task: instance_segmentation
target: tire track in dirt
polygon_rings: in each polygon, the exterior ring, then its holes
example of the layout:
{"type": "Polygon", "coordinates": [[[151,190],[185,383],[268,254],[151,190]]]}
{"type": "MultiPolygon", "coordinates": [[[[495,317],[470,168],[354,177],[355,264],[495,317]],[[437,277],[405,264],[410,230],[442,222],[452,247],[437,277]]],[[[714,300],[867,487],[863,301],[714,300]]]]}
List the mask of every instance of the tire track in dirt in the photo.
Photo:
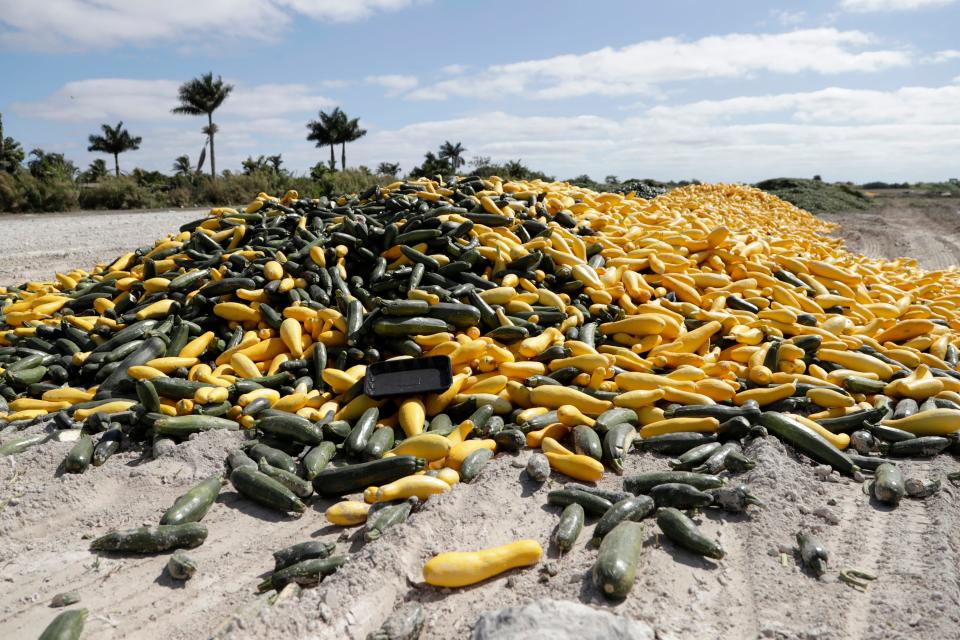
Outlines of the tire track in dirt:
{"type": "Polygon", "coordinates": [[[914,257],[921,267],[930,270],[944,269],[960,264],[960,202],[955,198],[905,194],[903,191],[880,191],[875,196],[874,207],[866,211],[820,214],[821,219],[841,224],[835,235],[843,239],[851,250],[876,258],[893,259],[904,256],[914,257]]]}

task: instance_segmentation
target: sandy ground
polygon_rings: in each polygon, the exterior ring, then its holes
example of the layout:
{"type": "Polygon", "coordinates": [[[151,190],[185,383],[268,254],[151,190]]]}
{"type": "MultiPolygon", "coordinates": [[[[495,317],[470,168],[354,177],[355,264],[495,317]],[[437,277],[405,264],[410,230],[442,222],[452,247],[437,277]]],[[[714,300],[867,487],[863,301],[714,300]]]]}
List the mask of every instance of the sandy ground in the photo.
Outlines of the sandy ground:
{"type": "Polygon", "coordinates": [[[822,219],[840,223],[841,229],[838,233],[852,250],[874,257],[891,259],[906,256],[915,258],[922,267],[932,270],[943,269],[960,264],[960,198],[909,195],[900,190],[881,190],[874,193],[876,206],[866,211],[821,215],[822,219]]]}
{"type": "MultiPolygon", "coordinates": [[[[117,455],[79,477],[57,470],[71,444],[51,442],[13,458],[0,458],[0,638],[34,638],[59,611],[48,606],[53,595],[75,589],[91,613],[84,638],[201,638],[221,632],[223,637],[365,638],[399,602],[418,601],[427,609],[426,638],[466,638],[480,613],[543,598],[578,601],[649,623],[661,638],[894,639],[960,638],[960,490],[944,480],[944,491],[924,501],[906,500],[894,511],[872,502],[857,482],[822,472],[771,438],[754,442],[746,452],[758,461],[757,468],[734,479],[749,484],[767,506],[742,516],[708,511],[699,516],[704,531],[721,542],[728,555],[720,562],[703,560],[658,539],[653,522],[636,583],[626,601],[610,604],[595,592],[589,576],[596,552],[586,547],[592,521],[574,550],[560,559],[550,541],[559,510],[546,504],[546,494],[565,480],[556,474],[543,485],[535,485],[521,472],[527,454],[497,456],[476,481],[431,500],[404,525],[365,545],[352,532],[329,526],[321,514],[331,502],[316,499],[301,518],[280,517],[239,497],[228,484],[204,521],[211,531],[205,544],[190,552],[200,566],[196,577],[182,585],[163,572],[168,554],[143,556],[95,555],[88,552],[89,539],[110,530],[153,523],[184,489],[221,469],[225,454],[238,443],[239,434],[209,433],[178,446],[171,455],[155,460],[136,450],[117,455]],[[242,620],[233,613],[255,601],[257,581],[272,567],[271,551],[309,538],[337,542],[338,552],[353,552],[350,563],[320,586],[242,620]],[[445,590],[424,586],[419,572],[424,562],[437,551],[476,549],[527,537],[539,540],[548,552],[538,567],[512,572],[469,589],[445,590]],[[831,571],[819,581],[798,567],[791,548],[800,527],[816,530],[831,551],[831,571]],[[836,580],[840,568],[856,568],[880,576],[864,593],[836,580]]],[[[5,218],[0,267],[2,281],[35,277],[77,265],[89,266],[172,230],[195,214],[167,211],[161,221],[149,214],[72,215],[30,220],[5,218]],[[26,244],[36,234],[44,237],[40,249],[26,244]]],[[[945,266],[960,259],[957,246],[948,242],[950,211],[919,206],[904,213],[875,211],[828,218],[846,224],[843,233],[856,246],[881,258],[916,252],[925,266],[945,266]]],[[[956,458],[905,462],[906,477],[938,477],[960,469],[956,458]]],[[[629,457],[626,474],[667,468],[666,457],[640,452],[629,457]]],[[[607,473],[601,486],[620,489],[622,478],[607,473]]]]}
{"type": "Polygon", "coordinates": [[[175,209],[169,210],[134,212],[77,212],[61,214],[36,214],[0,215],[0,284],[18,283],[32,279],[50,279],[56,271],[68,271],[75,268],[89,269],[99,262],[107,261],[143,245],[150,244],[162,235],[176,231],[181,224],[205,215],[208,209],[175,209]]]}

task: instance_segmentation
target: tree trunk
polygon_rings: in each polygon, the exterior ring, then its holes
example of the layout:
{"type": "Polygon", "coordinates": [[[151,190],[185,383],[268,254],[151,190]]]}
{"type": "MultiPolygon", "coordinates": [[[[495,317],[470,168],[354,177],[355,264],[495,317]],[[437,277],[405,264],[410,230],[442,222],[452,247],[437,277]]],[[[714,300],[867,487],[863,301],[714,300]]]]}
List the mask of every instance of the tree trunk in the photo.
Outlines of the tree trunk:
{"type": "Polygon", "coordinates": [[[336,166],[335,153],[335,147],[333,143],[328,146],[330,146],[330,158],[329,165],[331,171],[335,171],[336,166]]]}
{"type": "Polygon", "coordinates": [[[345,142],[341,142],[341,170],[346,170],[345,149],[345,142]]]}
{"type": "Polygon", "coordinates": [[[214,142],[214,135],[212,119],[212,113],[208,113],[210,153],[211,173],[211,178],[216,179],[215,161],[214,142]]]}
{"type": "Polygon", "coordinates": [[[118,179],[120,177],[119,166],[118,157],[119,153],[114,153],[115,163],[115,175],[118,179]]]}

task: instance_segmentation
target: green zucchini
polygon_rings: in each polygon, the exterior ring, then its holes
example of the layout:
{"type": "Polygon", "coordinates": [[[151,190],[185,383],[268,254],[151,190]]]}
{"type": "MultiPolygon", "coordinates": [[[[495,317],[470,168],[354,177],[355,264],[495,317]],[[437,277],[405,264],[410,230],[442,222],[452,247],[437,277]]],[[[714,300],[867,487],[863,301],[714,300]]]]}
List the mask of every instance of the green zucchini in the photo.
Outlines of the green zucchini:
{"type": "Polygon", "coordinates": [[[730,406],[718,404],[704,405],[682,405],[668,409],[664,413],[664,417],[713,417],[722,422],[737,417],[752,419],[758,418],[761,412],[758,403],[746,403],[742,406],[730,406]]]}
{"type": "Polygon", "coordinates": [[[263,458],[259,459],[258,469],[261,473],[275,480],[291,491],[293,494],[302,499],[309,498],[313,493],[313,488],[309,481],[303,479],[295,474],[271,465],[263,458]]]}
{"type": "Polygon", "coordinates": [[[471,305],[458,303],[441,303],[430,305],[427,314],[429,317],[439,319],[453,325],[458,329],[465,329],[479,324],[481,318],[479,309],[471,305]]]}
{"type": "Polygon", "coordinates": [[[416,640],[420,637],[426,618],[423,606],[416,602],[408,602],[401,605],[391,613],[378,630],[371,633],[367,636],[367,640],[416,640]]]}
{"type": "Polygon", "coordinates": [[[648,472],[626,477],[624,481],[624,490],[634,494],[646,494],[655,486],[668,483],[684,483],[701,490],[712,489],[722,487],[725,481],[716,475],[701,474],[688,471],[659,471],[657,472],[648,472]]]}
{"type": "Polygon", "coordinates": [[[648,493],[656,504],[657,508],[670,507],[681,509],[694,509],[708,506],[713,503],[713,496],[690,485],[681,483],[664,483],[651,488],[648,493]]]}
{"type": "Polygon", "coordinates": [[[608,429],[604,436],[602,445],[603,461],[612,468],[617,475],[622,475],[624,469],[623,465],[626,455],[630,451],[634,441],[638,436],[636,428],[628,422],[623,422],[608,429]]]}
{"type": "Polygon", "coordinates": [[[873,493],[877,500],[883,503],[896,506],[905,494],[905,486],[903,474],[896,465],[888,463],[883,463],[878,466],[874,472],[873,493]]]}
{"type": "Polygon", "coordinates": [[[189,580],[195,573],[197,569],[197,565],[195,561],[182,550],[176,550],[167,563],[167,570],[171,577],[178,580],[189,580]]]}
{"type": "Polygon", "coordinates": [[[897,442],[907,440],[916,439],[916,435],[907,431],[884,425],[868,423],[864,425],[865,429],[877,438],[887,442],[897,442]]]}
{"type": "Polygon", "coordinates": [[[636,426],[639,422],[639,418],[637,414],[633,409],[625,408],[614,408],[601,413],[595,420],[595,428],[598,433],[603,433],[615,425],[622,423],[628,423],[636,426]]]}
{"type": "Polygon", "coordinates": [[[258,590],[262,592],[274,589],[280,591],[289,584],[297,584],[303,587],[309,587],[316,586],[325,577],[335,572],[348,561],[349,555],[338,555],[321,558],[313,558],[302,561],[275,572],[258,585],[258,590]]]}
{"type": "Polygon", "coordinates": [[[64,469],[70,473],[83,473],[91,464],[94,448],[93,441],[90,435],[86,434],[82,434],[65,458],[64,463],[64,469]]]}
{"type": "Polygon", "coordinates": [[[392,318],[386,317],[378,320],[374,323],[373,330],[377,335],[390,338],[404,338],[417,335],[429,335],[442,332],[454,331],[455,326],[441,319],[429,317],[418,317],[392,318]]]}
{"type": "Polygon", "coordinates": [[[577,454],[586,455],[597,460],[601,460],[603,453],[603,449],[600,437],[593,428],[583,425],[578,425],[573,428],[572,435],[574,449],[577,454]]]}
{"type": "Polygon", "coordinates": [[[445,413],[440,413],[433,417],[430,422],[427,432],[432,433],[436,433],[443,436],[449,435],[457,426],[452,421],[449,415],[445,413]]]}
{"type": "Polygon", "coordinates": [[[493,457],[494,453],[492,450],[485,448],[480,448],[468,454],[461,464],[459,473],[462,482],[468,483],[475,479],[480,473],[488,461],[493,457]]]}
{"type": "Polygon", "coordinates": [[[693,448],[683,454],[676,460],[671,461],[671,469],[681,471],[688,471],[706,461],[715,451],[721,447],[721,444],[717,442],[710,442],[693,448]]]}
{"type": "Polygon", "coordinates": [[[858,469],[846,454],[838,450],[820,434],[783,414],[768,411],[762,414],[759,423],[780,439],[788,442],[805,455],[817,461],[831,466],[838,471],[847,475],[851,475],[858,469]]]}
{"type": "Polygon", "coordinates": [[[885,452],[888,456],[897,457],[915,456],[920,457],[931,457],[937,455],[949,447],[952,442],[950,438],[939,436],[922,436],[915,438],[891,443],[885,452]]]}
{"type": "Polygon", "coordinates": [[[338,496],[362,490],[370,486],[381,486],[398,479],[415,473],[426,466],[426,460],[408,455],[400,455],[364,463],[321,470],[312,480],[316,494],[323,496],[338,496]]]}
{"type": "Polygon", "coordinates": [[[644,438],[637,441],[636,446],[641,449],[667,455],[679,455],[699,445],[717,440],[717,434],[694,432],[675,432],[644,438]]]}
{"type": "Polygon", "coordinates": [[[114,427],[104,432],[93,451],[92,462],[93,466],[101,466],[115,453],[120,450],[123,434],[119,427],[114,427]]]}
{"type": "Polygon", "coordinates": [[[113,531],[92,541],[89,549],[96,551],[111,551],[137,553],[152,553],[182,548],[195,548],[204,542],[208,534],[207,527],[201,523],[195,522],[189,522],[180,524],[143,527],[125,531],[113,531]]]}
{"type": "Polygon", "coordinates": [[[0,457],[19,454],[36,445],[45,442],[50,438],[50,434],[43,432],[39,433],[13,438],[0,445],[0,457]]]}
{"type": "Polygon", "coordinates": [[[414,505],[418,503],[418,498],[412,497],[397,504],[386,505],[369,515],[364,526],[364,536],[366,540],[372,541],[381,537],[388,528],[402,524],[406,521],[414,505]]]}
{"type": "Polygon", "coordinates": [[[555,543],[558,549],[562,552],[567,552],[573,547],[580,535],[582,530],[585,518],[585,512],[583,507],[579,503],[573,502],[565,507],[562,513],[553,537],[555,543]]]}
{"type": "Polygon", "coordinates": [[[382,458],[385,453],[394,447],[395,433],[393,427],[380,427],[375,429],[368,441],[364,450],[364,455],[367,459],[374,460],[382,458]]]}
{"type": "Polygon", "coordinates": [[[305,541],[276,551],[272,554],[275,561],[274,571],[278,571],[285,568],[306,560],[318,558],[325,558],[331,555],[336,546],[333,543],[316,540],[305,541]]]}
{"type": "Polygon", "coordinates": [[[267,463],[276,468],[295,474],[298,468],[297,463],[290,455],[283,451],[260,442],[256,442],[247,452],[248,456],[253,460],[257,462],[261,459],[265,459],[267,463]]]}
{"type": "Polygon", "coordinates": [[[740,445],[736,442],[731,441],[725,443],[713,450],[704,462],[693,470],[699,473],[716,474],[724,470],[727,458],[735,452],[740,451],[740,445]]]}
{"type": "Polygon", "coordinates": [[[256,426],[259,430],[279,438],[291,440],[309,445],[319,445],[323,440],[323,435],[321,429],[308,420],[298,415],[290,413],[285,415],[269,415],[257,421],[256,426]]]}
{"type": "Polygon", "coordinates": [[[251,458],[241,449],[237,449],[230,452],[227,457],[226,462],[228,471],[231,471],[242,466],[257,468],[257,462],[251,458]]]}
{"type": "Polygon", "coordinates": [[[357,456],[362,455],[365,450],[369,440],[373,434],[376,427],[379,416],[379,411],[377,407],[371,407],[364,412],[355,424],[344,444],[344,450],[349,454],[357,456]]]}
{"type": "Polygon", "coordinates": [[[644,537],[644,528],[642,524],[627,520],[619,523],[603,538],[592,573],[593,584],[606,597],[612,599],[624,599],[632,588],[643,547],[644,537]]]}
{"type": "Polygon", "coordinates": [[[842,384],[843,388],[851,393],[876,394],[883,393],[887,383],[880,380],[874,380],[857,376],[849,376],[844,379],[842,384]]]}
{"type": "Polygon", "coordinates": [[[171,377],[156,377],[149,380],[160,397],[177,400],[182,399],[192,399],[200,388],[213,386],[207,383],[171,377]]]}
{"type": "Polygon", "coordinates": [[[912,498],[919,499],[924,499],[937,493],[941,488],[941,482],[940,478],[932,479],[909,478],[904,484],[907,495],[912,498]]]}
{"type": "Polygon", "coordinates": [[[137,397],[140,403],[148,413],[160,413],[160,401],[159,394],[155,386],[151,380],[139,380],[135,386],[137,397]]]}
{"type": "Polygon", "coordinates": [[[219,429],[234,431],[239,430],[239,424],[232,420],[215,416],[199,415],[188,415],[184,416],[165,416],[156,420],[153,426],[156,433],[160,435],[182,438],[187,438],[190,434],[219,429]]]}
{"type": "Polygon", "coordinates": [[[575,482],[568,482],[563,485],[563,489],[583,491],[603,498],[613,504],[633,495],[630,492],[609,490],[594,486],[575,482]]]}
{"type": "Polygon", "coordinates": [[[79,640],[82,634],[85,620],[88,615],[88,610],[84,608],[79,608],[62,612],[54,618],[39,636],[39,640],[79,640]]]}
{"type": "Polygon", "coordinates": [[[818,538],[807,532],[801,531],[796,535],[800,556],[803,563],[814,575],[818,577],[822,575],[827,571],[827,567],[829,554],[826,548],[818,538]]]}
{"type": "Polygon", "coordinates": [[[639,495],[625,498],[613,504],[611,508],[606,511],[594,527],[593,538],[596,543],[601,540],[622,522],[627,521],[638,522],[650,514],[655,510],[655,501],[647,496],[639,495]]]}
{"type": "Polygon", "coordinates": [[[724,558],[724,552],[719,543],[703,535],[692,520],[677,509],[668,507],[657,510],[657,524],[666,537],[679,546],[694,553],[714,559],[720,559],[724,558]]]}
{"type": "Polygon", "coordinates": [[[230,482],[240,494],[255,502],[269,508],[282,512],[291,512],[302,513],[305,509],[303,502],[285,486],[276,480],[248,466],[242,466],[233,470],[230,475],[230,482]]]}
{"type": "Polygon", "coordinates": [[[325,441],[310,449],[302,458],[302,463],[308,480],[313,480],[319,472],[325,468],[337,453],[336,445],[333,442],[325,441]]]}
{"type": "Polygon", "coordinates": [[[517,452],[523,449],[526,445],[526,437],[522,431],[514,428],[507,428],[493,435],[492,439],[496,442],[498,451],[513,452],[517,452]]]}
{"type": "Polygon", "coordinates": [[[604,498],[576,489],[557,489],[549,492],[547,498],[549,504],[560,506],[566,506],[573,503],[578,504],[583,507],[585,512],[592,515],[601,516],[612,507],[612,503],[604,498]]]}
{"type": "Polygon", "coordinates": [[[225,481],[219,473],[202,481],[177,498],[174,503],[163,515],[160,521],[160,525],[171,525],[189,522],[199,522],[206,514],[216,500],[225,481]]]}
{"type": "Polygon", "coordinates": [[[532,453],[528,459],[525,470],[527,476],[536,482],[542,483],[546,481],[550,474],[550,469],[549,460],[541,453],[532,453]]]}

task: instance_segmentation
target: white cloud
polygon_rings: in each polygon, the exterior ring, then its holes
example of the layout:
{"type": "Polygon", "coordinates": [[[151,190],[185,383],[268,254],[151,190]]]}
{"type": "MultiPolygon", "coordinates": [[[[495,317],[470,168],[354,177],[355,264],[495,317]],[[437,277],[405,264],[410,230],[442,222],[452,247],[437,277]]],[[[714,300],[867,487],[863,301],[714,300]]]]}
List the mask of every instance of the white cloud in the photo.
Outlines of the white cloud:
{"type": "Polygon", "coordinates": [[[761,72],[788,74],[810,73],[831,74],[851,72],[865,73],[909,65],[910,57],[905,51],[867,47],[874,42],[871,35],[858,31],[840,31],[829,27],[773,34],[732,34],[708,37],[688,42],[674,38],[646,41],[616,49],[608,47],[583,54],[571,54],[536,60],[491,66],[481,73],[448,79],[412,92],[408,96],[417,99],[443,99],[453,96],[480,98],[518,94],[539,98],[556,99],[594,94],[612,96],[649,93],[656,85],[700,79],[744,77],[761,72]]]}
{"type": "Polygon", "coordinates": [[[923,58],[923,62],[934,63],[934,64],[948,62],[956,59],[960,59],[960,50],[950,49],[946,50],[941,50],[923,58]]]}
{"type": "Polygon", "coordinates": [[[465,65],[457,64],[452,64],[441,67],[441,71],[449,75],[457,75],[462,73],[466,71],[467,67],[465,65]]]}
{"type": "Polygon", "coordinates": [[[667,122],[673,120],[680,122],[717,125],[734,120],[748,118],[753,121],[776,114],[784,114],[789,121],[810,125],[867,124],[881,123],[896,124],[902,123],[921,124],[960,124],[960,116],[956,107],[960,99],[960,87],[947,86],[938,88],[918,87],[907,87],[892,91],[886,91],[832,88],[812,92],[758,96],[746,96],[723,100],[708,100],[681,105],[653,107],[646,112],[647,117],[667,122]]]}
{"type": "Polygon", "coordinates": [[[398,74],[389,74],[385,75],[373,75],[365,77],[365,81],[369,84],[377,85],[386,88],[386,96],[395,96],[410,90],[417,86],[418,80],[415,76],[398,74]]]}
{"type": "MultiPolygon", "coordinates": [[[[393,129],[380,128],[376,122],[363,122],[370,134],[347,147],[348,164],[373,166],[382,161],[400,162],[405,171],[422,162],[424,153],[446,140],[462,142],[469,156],[486,155],[498,161],[521,159],[526,165],[563,178],[587,172],[596,177],[613,174],[623,177],[689,178],[753,181],[775,175],[824,175],[826,179],[897,180],[945,179],[956,171],[956,149],[960,147],[960,80],[940,87],[908,87],[887,91],[838,88],[663,105],[654,103],[624,116],[522,116],[496,111],[443,120],[428,120],[393,129]]],[[[64,152],[83,167],[96,156],[86,152],[86,137],[101,122],[122,119],[144,142],[125,164],[169,171],[172,159],[186,151],[194,162],[202,144],[201,119],[170,115],[176,83],[103,80],[67,86],[40,103],[17,106],[18,114],[66,121],[62,127],[49,127],[50,140],[34,139],[27,144],[64,152]],[[70,88],[81,105],[63,103],[70,88]],[[69,112],[79,108],[84,117],[78,122],[69,112]],[[106,91],[113,92],[97,101],[92,97],[106,91]]],[[[217,138],[218,168],[236,170],[247,155],[282,153],[286,166],[301,172],[328,155],[305,140],[305,121],[315,114],[314,95],[299,85],[269,85],[237,89],[247,91],[243,104],[232,96],[216,114],[221,127],[217,138]],[[281,107],[288,96],[299,96],[288,109],[281,107]],[[271,101],[255,109],[244,104],[258,100],[271,101]]]]}
{"type": "Polygon", "coordinates": [[[793,26],[803,22],[806,18],[806,12],[802,11],[794,11],[775,9],[771,11],[771,15],[775,21],[784,26],[793,26]]]}
{"type": "Polygon", "coordinates": [[[146,0],[0,0],[0,43],[16,48],[44,51],[79,49],[104,49],[124,45],[141,46],[158,42],[180,42],[192,44],[198,40],[242,38],[263,40],[274,37],[296,18],[306,17],[314,20],[340,22],[361,20],[380,12],[399,10],[412,4],[413,0],[202,0],[166,0],[159,2],[146,0]]]}
{"type": "Polygon", "coordinates": [[[288,7],[299,13],[315,19],[343,22],[354,21],[367,18],[380,11],[390,11],[402,9],[412,4],[412,0],[276,0],[277,4],[288,7]]]}
{"type": "Polygon", "coordinates": [[[953,3],[957,0],[841,0],[841,7],[846,10],[854,12],[879,12],[909,10],[925,9],[945,6],[953,3]]]}
{"type": "MultiPolygon", "coordinates": [[[[142,80],[105,78],[72,81],[39,102],[11,104],[12,110],[23,116],[52,120],[84,122],[120,119],[127,121],[148,121],[183,120],[184,116],[171,115],[171,109],[177,105],[177,92],[180,82],[172,80],[142,80]]],[[[229,97],[217,112],[217,118],[262,118],[276,115],[311,112],[335,103],[330,99],[315,93],[305,84],[267,84],[248,86],[238,83],[229,97]]]]}
{"type": "Polygon", "coordinates": [[[960,86],[950,85],[942,87],[908,87],[888,92],[833,88],[815,92],[744,97],[652,108],[624,120],[593,116],[565,117],[524,117],[494,111],[462,118],[418,123],[390,131],[376,131],[353,145],[356,162],[399,161],[406,170],[423,160],[422,154],[445,140],[462,141],[469,155],[488,155],[499,161],[521,158],[527,165],[565,178],[588,171],[594,177],[613,174],[623,177],[696,178],[711,180],[756,180],[775,175],[808,176],[819,173],[830,179],[877,180],[943,179],[955,170],[955,151],[960,143],[960,113],[953,107],[960,99],[960,86]]]}

